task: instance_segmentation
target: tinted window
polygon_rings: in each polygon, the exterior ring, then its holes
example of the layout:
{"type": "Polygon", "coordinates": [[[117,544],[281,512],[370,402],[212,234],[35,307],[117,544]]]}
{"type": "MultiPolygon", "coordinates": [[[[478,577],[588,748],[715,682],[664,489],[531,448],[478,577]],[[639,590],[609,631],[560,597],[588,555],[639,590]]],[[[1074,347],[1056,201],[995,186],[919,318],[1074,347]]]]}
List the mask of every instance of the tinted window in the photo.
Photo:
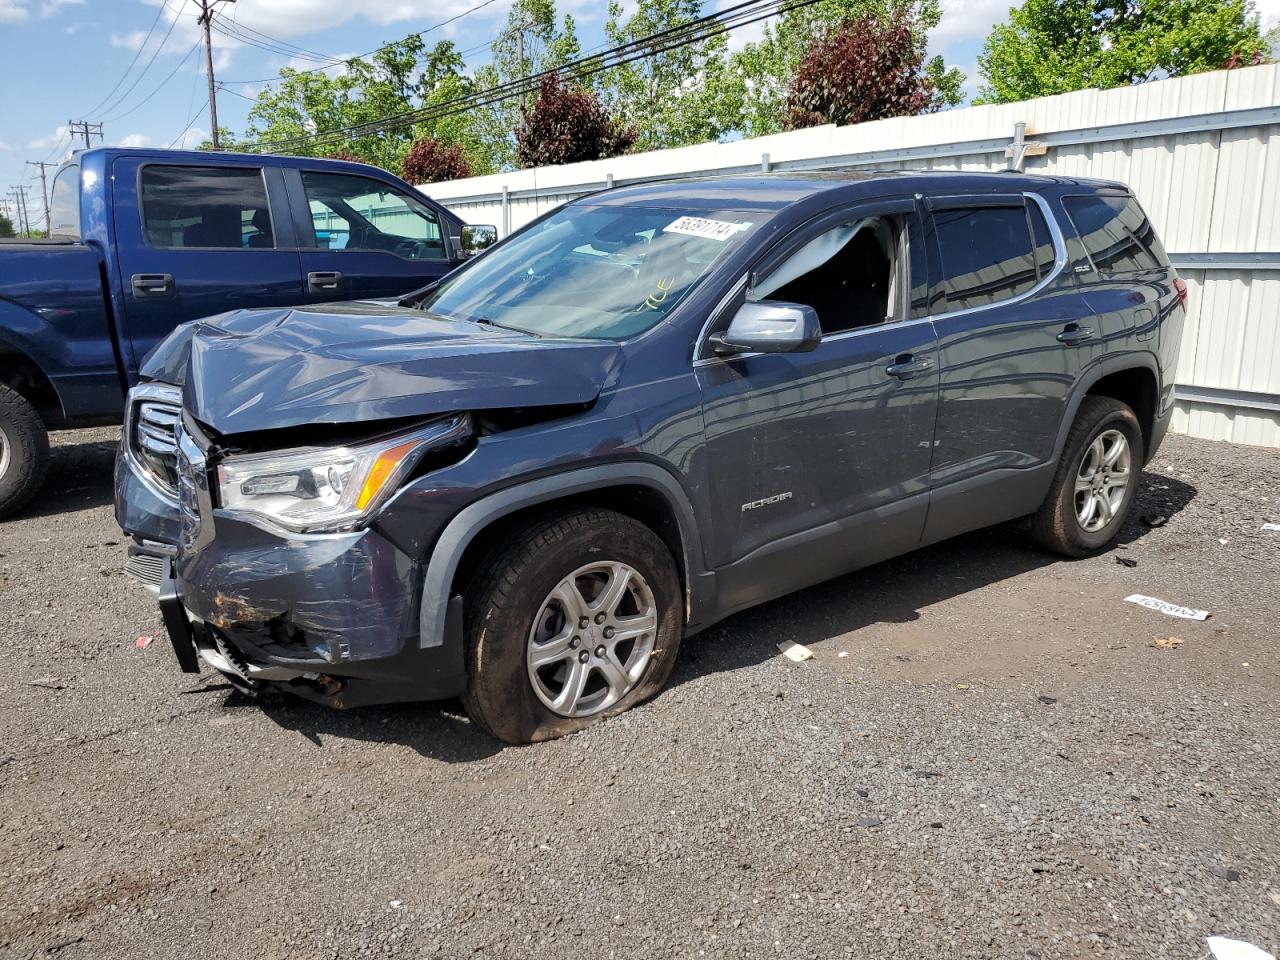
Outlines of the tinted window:
{"type": "Polygon", "coordinates": [[[412,260],[437,260],[447,258],[438,216],[430,207],[421,201],[378,181],[357,176],[303,172],[302,176],[312,216],[317,245],[323,249],[352,249],[386,251],[412,260]]]}
{"type": "Polygon", "coordinates": [[[56,236],[80,238],[81,234],[79,218],[79,166],[68,166],[55,176],[52,187],[50,205],[51,233],[56,236]]]}
{"type": "Polygon", "coordinates": [[[1168,264],[1167,258],[1147,218],[1133,197],[1117,196],[1064,197],[1063,203],[1095,268],[1102,274],[1154,270],[1168,264]]]}
{"type": "Polygon", "coordinates": [[[1052,271],[1056,258],[1056,252],[1050,232],[1044,216],[1038,204],[1032,201],[1027,206],[1028,215],[1031,223],[1034,243],[1036,264],[1040,280],[1048,277],[1052,271]]]}
{"type": "Polygon", "coordinates": [[[935,211],[934,218],[942,264],[947,311],[978,307],[1017,296],[1031,289],[1038,281],[1036,265],[1025,206],[1012,207],[958,208],[935,211]]]}
{"type": "Polygon", "coordinates": [[[270,248],[275,244],[263,178],[259,169],[211,167],[177,167],[148,165],[141,173],[142,218],[146,239],[152,246],[167,248],[270,248]]]}
{"type": "Polygon", "coordinates": [[[806,304],[818,313],[823,334],[831,334],[884,322],[892,314],[891,293],[899,228],[896,221],[872,216],[851,221],[828,230],[806,243],[752,289],[754,299],[806,304]]]}

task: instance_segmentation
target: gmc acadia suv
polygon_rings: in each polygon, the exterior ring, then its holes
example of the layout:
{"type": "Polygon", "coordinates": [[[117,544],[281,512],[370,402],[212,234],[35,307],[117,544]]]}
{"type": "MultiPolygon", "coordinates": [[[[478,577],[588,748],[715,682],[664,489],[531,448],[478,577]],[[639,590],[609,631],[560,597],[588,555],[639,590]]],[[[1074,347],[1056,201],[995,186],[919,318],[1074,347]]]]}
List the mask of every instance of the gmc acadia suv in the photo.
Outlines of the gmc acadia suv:
{"type": "Polygon", "coordinates": [[[335,706],[462,696],[474,721],[509,743],[554,738],[653,697],[669,676],[682,638],[748,606],[973,529],[1026,516],[1037,541],[1074,558],[1107,548],[1131,511],[1140,472],[1167,430],[1186,293],[1140,207],[1122,184],[1017,175],[874,171],[765,175],[665,182],[612,189],[557,208],[435,284],[401,301],[234,311],[182,327],[151,354],[131,395],[117,471],[117,519],[132,538],[128,568],[154,585],[181,668],[211,666],[245,689],[272,683],[335,706]]]}

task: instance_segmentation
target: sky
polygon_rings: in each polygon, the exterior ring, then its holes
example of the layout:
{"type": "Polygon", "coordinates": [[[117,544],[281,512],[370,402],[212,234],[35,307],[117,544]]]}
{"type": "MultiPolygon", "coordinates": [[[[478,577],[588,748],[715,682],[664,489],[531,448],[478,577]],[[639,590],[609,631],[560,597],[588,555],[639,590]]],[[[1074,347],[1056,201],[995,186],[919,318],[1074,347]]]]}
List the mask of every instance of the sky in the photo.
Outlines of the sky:
{"type": "MultiPolygon", "coordinates": [[[[195,147],[209,136],[204,59],[195,0],[0,0],[0,90],[0,200],[18,183],[31,187],[33,221],[40,210],[38,171],[26,161],[61,161],[69,151],[68,121],[102,122],[107,145],[195,147]]],[[[218,3],[218,15],[236,21],[238,31],[255,43],[215,34],[215,77],[229,88],[218,95],[219,125],[242,133],[252,96],[284,66],[311,67],[335,58],[364,53],[476,7],[482,0],[239,0],[218,3]]],[[[976,56],[992,26],[1006,16],[1010,0],[943,0],[943,20],[931,38],[932,50],[968,74],[967,94],[977,91],[976,56]]],[[[481,8],[427,34],[426,40],[452,38],[461,50],[475,49],[467,65],[480,65],[487,57],[487,44],[503,26],[510,0],[491,0],[481,8]]],[[[601,44],[606,5],[602,0],[559,0],[560,11],[573,13],[585,49],[601,44]]],[[[739,46],[762,28],[758,24],[733,33],[730,45],[739,46]]],[[[708,0],[726,7],[734,0],[708,0]]],[[[1266,6],[1280,6],[1280,0],[1265,0],[1266,6]]]]}

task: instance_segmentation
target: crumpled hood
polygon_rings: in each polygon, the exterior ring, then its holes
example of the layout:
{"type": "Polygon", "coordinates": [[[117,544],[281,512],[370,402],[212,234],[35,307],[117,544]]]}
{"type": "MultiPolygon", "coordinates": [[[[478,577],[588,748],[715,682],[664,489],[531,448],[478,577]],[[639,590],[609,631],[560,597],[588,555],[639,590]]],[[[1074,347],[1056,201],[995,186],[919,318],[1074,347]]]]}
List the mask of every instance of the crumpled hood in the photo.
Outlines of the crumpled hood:
{"type": "MultiPolygon", "coordinates": [[[[541,338],[505,329],[439,317],[411,308],[361,302],[286,309],[235,311],[195,323],[190,332],[183,401],[191,415],[224,435],[319,423],[350,423],[474,410],[589,403],[597,397],[621,361],[621,347],[610,341],[541,338]]],[[[164,366],[173,368],[181,346],[175,341],[164,366]]]]}

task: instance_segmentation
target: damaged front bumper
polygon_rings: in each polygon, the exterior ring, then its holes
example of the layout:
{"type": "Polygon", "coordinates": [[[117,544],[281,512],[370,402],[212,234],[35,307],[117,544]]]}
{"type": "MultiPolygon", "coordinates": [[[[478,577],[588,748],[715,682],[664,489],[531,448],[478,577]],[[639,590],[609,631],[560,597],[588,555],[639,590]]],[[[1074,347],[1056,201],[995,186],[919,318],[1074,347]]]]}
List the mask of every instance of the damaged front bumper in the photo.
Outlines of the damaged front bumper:
{"type": "Polygon", "coordinates": [[[272,684],[338,708],[397,701],[447,699],[461,694],[466,687],[460,598],[435,600],[445,607],[445,635],[423,646],[419,636],[423,562],[410,557],[374,528],[331,534],[299,534],[269,528],[206,505],[200,512],[204,531],[196,543],[173,546],[184,537],[180,502],[154,496],[153,484],[143,483],[131,458],[120,457],[117,467],[117,516],[133,538],[126,569],[157,595],[165,625],[181,668],[191,673],[209,665],[246,690],[272,684]]]}

